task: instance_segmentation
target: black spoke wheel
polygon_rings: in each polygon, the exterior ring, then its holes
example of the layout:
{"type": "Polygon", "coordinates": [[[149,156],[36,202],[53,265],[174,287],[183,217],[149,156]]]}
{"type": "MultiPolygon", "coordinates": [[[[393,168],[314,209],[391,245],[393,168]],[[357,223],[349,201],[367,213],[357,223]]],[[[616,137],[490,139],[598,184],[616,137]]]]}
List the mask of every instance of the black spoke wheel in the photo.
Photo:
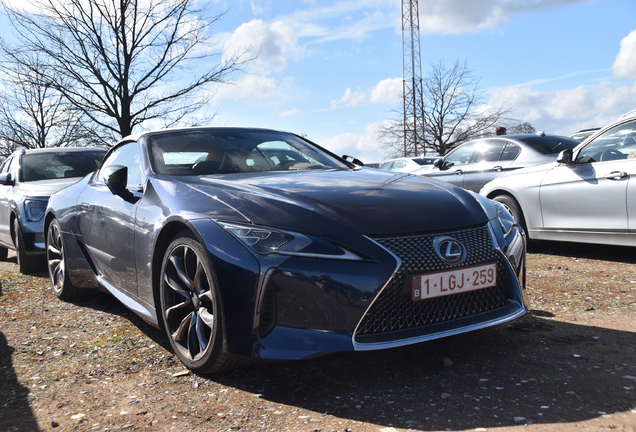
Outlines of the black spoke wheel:
{"type": "Polygon", "coordinates": [[[58,221],[54,219],[48,227],[46,238],[46,255],[49,275],[51,282],[54,294],[62,300],[69,300],[80,297],[83,292],[72,284],[68,275],[66,259],[62,234],[58,221]]]}
{"type": "Polygon", "coordinates": [[[181,361],[188,369],[200,374],[212,373],[233,368],[236,364],[230,361],[225,348],[222,311],[214,272],[207,252],[189,232],[184,232],[175,238],[166,251],[162,266],[160,287],[161,311],[165,330],[172,346],[181,361]]]}
{"type": "Polygon", "coordinates": [[[17,260],[19,272],[25,274],[33,273],[41,269],[40,266],[41,263],[37,256],[28,255],[26,252],[23,234],[20,223],[16,217],[13,221],[13,230],[15,242],[17,260]]]}

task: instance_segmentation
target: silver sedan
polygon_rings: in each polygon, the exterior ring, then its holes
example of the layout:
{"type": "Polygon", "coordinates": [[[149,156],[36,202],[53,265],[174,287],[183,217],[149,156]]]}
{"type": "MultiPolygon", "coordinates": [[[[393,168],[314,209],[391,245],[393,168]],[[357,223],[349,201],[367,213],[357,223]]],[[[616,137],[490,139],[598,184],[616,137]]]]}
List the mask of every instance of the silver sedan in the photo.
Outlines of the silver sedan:
{"type": "MultiPolygon", "coordinates": [[[[578,145],[579,141],[566,137],[554,135],[547,135],[541,132],[536,134],[528,134],[506,135],[470,141],[456,148],[443,158],[436,161],[433,169],[420,173],[423,175],[437,178],[472,191],[477,192],[488,182],[509,171],[553,161],[562,150],[572,149],[578,145]]],[[[412,174],[421,174],[415,170],[412,174]]]]}
{"type": "Polygon", "coordinates": [[[630,178],[636,175],[636,112],[609,125],[574,149],[562,152],[555,162],[520,170],[501,177],[489,183],[481,190],[481,194],[504,204],[523,227],[530,239],[534,239],[636,246],[636,183],[630,178]]]}

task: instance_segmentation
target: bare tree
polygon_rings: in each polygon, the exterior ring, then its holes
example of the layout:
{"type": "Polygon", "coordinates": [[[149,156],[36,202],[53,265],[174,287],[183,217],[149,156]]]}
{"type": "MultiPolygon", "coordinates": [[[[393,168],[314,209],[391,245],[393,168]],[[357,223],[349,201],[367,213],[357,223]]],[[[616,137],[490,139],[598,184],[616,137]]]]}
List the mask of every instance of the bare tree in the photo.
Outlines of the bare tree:
{"type": "Polygon", "coordinates": [[[520,122],[520,123],[512,125],[507,127],[507,133],[510,134],[529,134],[536,133],[536,131],[534,127],[528,122],[520,122]]]}
{"type": "Polygon", "coordinates": [[[225,55],[211,46],[209,30],[224,14],[211,15],[212,2],[198,2],[194,0],[27,0],[30,9],[5,6],[5,10],[12,24],[17,45],[2,41],[0,48],[3,56],[14,63],[25,65],[23,59],[24,53],[39,53],[46,63],[43,74],[46,84],[63,95],[66,101],[94,124],[93,130],[102,129],[95,135],[107,140],[131,134],[136,127],[146,122],[161,126],[184,124],[188,117],[204,108],[209,102],[209,86],[225,82],[230,74],[240,68],[242,55],[236,54],[225,55]],[[58,77],[65,77],[65,83],[60,82],[58,77]]]}
{"type": "MultiPolygon", "coordinates": [[[[425,129],[423,135],[427,152],[437,154],[442,156],[463,142],[480,137],[491,135],[497,123],[504,119],[509,112],[501,107],[490,107],[483,103],[483,96],[479,89],[479,79],[475,78],[473,73],[467,66],[466,62],[461,63],[457,60],[452,67],[447,69],[441,60],[438,64],[430,64],[431,69],[429,74],[423,79],[424,119],[425,129]]],[[[380,135],[389,153],[393,155],[417,156],[412,149],[405,148],[403,141],[403,120],[397,120],[388,123],[381,131],[380,135]]]]}
{"type": "MultiPolygon", "coordinates": [[[[85,144],[85,136],[82,126],[82,119],[78,113],[66,105],[63,96],[49,86],[43,66],[37,56],[29,59],[29,65],[19,64],[13,64],[5,62],[0,65],[4,87],[3,97],[0,101],[0,156],[7,156],[18,148],[38,148],[85,144]]],[[[27,57],[22,57],[25,62],[27,57]]]]}

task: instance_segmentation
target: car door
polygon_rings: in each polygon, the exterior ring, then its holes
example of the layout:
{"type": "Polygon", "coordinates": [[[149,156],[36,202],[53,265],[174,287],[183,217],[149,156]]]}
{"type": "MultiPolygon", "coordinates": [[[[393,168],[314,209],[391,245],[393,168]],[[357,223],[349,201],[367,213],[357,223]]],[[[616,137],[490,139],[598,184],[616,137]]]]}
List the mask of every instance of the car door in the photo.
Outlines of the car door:
{"type": "MultiPolygon", "coordinates": [[[[469,163],[464,167],[464,181],[463,188],[478,192],[485,184],[501,175],[510,165],[512,162],[509,157],[511,153],[506,151],[504,159],[504,149],[507,143],[505,140],[495,139],[485,139],[477,143],[474,150],[473,157],[469,163]]],[[[509,143],[513,146],[515,144],[509,143]]]]}
{"type": "MultiPolygon", "coordinates": [[[[10,184],[0,184],[0,242],[7,245],[11,245],[13,244],[11,236],[11,222],[10,218],[11,210],[11,196],[14,186],[10,184]]],[[[0,168],[0,174],[8,180],[10,174],[11,180],[16,181],[15,175],[18,157],[16,154],[6,159],[0,168]]]]}
{"type": "Polygon", "coordinates": [[[103,162],[100,169],[78,198],[79,230],[89,254],[100,275],[117,288],[136,295],[137,291],[137,278],[134,249],[135,243],[135,222],[137,206],[112,193],[105,183],[104,172],[105,168],[116,165],[126,166],[128,170],[127,188],[137,197],[141,197],[142,179],[139,161],[139,146],[134,142],[123,145],[113,150],[103,162]]]}
{"type": "Polygon", "coordinates": [[[544,229],[549,230],[559,230],[579,232],[616,232],[625,233],[629,231],[627,192],[631,177],[634,173],[636,162],[636,141],[632,137],[636,128],[636,121],[632,121],[617,126],[607,131],[595,139],[575,154],[575,164],[560,164],[546,174],[540,188],[540,200],[544,229]]]}
{"type": "Polygon", "coordinates": [[[460,187],[464,187],[464,171],[472,159],[478,142],[469,142],[458,147],[445,156],[441,163],[442,165],[424,174],[428,176],[434,177],[440,180],[446,181],[460,187]]]}

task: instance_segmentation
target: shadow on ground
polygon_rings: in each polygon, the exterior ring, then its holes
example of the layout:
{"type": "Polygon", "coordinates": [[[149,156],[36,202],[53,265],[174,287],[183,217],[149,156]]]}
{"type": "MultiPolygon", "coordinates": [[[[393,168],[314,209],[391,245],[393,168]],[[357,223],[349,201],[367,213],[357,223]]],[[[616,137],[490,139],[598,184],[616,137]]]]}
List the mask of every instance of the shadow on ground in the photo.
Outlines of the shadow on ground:
{"type": "Polygon", "coordinates": [[[587,258],[589,259],[628,263],[632,264],[636,263],[636,255],[633,247],[577,243],[546,241],[534,240],[528,243],[528,253],[557,255],[568,257],[587,258]]]}
{"type": "Polygon", "coordinates": [[[257,394],[270,401],[349,419],[382,425],[426,430],[437,429],[448,430],[503,427],[527,424],[579,422],[636,408],[636,381],[625,376],[635,377],[636,334],[554,321],[540,316],[548,315],[538,311],[511,324],[402,348],[374,352],[342,354],[302,362],[251,366],[209,379],[257,394]]]}
{"type": "Polygon", "coordinates": [[[12,356],[15,349],[9,345],[4,334],[0,331],[0,431],[24,430],[35,431],[39,430],[36,420],[29,403],[28,399],[29,389],[21,385],[16,375],[12,361],[12,356]],[[28,429],[24,429],[24,424],[29,425],[28,429]]]}

